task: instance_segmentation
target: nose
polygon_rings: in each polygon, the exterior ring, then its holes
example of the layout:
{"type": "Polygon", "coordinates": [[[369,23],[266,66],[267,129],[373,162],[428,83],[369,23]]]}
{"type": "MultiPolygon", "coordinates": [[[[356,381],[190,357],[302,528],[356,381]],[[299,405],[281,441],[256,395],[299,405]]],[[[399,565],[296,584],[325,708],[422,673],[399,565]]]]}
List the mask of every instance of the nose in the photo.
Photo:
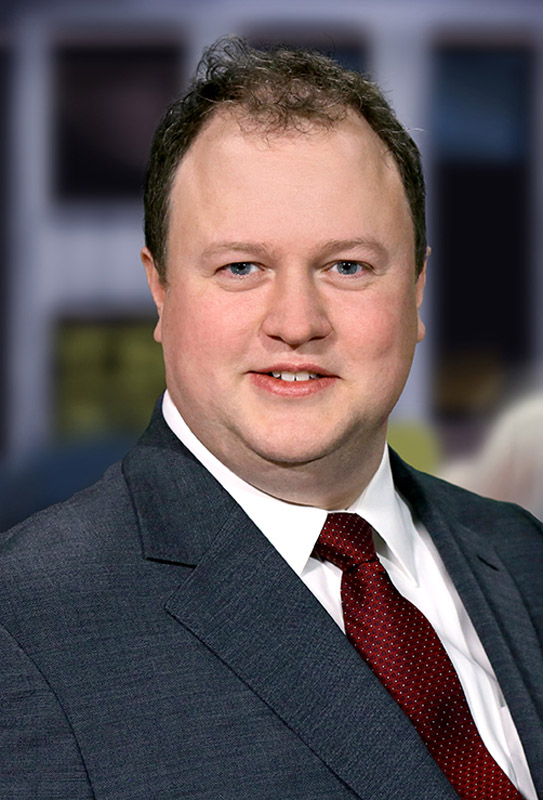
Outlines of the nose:
{"type": "Polygon", "coordinates": [[[308,274],[302,275],[289,273],[276,276],[262,327],[263,332],[271,338],[282,340],[292,347],[297,347],[311,340],[324,338],[331,333],[332,327],[323,299],[312,276],[308,274]]]}

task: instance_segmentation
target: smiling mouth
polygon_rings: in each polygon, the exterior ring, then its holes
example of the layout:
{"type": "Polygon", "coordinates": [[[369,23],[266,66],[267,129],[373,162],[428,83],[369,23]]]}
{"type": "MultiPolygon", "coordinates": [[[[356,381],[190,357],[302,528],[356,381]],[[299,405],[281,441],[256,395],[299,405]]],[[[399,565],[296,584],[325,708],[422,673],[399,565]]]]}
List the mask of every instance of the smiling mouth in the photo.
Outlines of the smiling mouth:
{"type": "Polygon", "coordinates": [[[284,365],[291,368],[281,368],[282,365],[278,364],[273,368],[263,371],[252,371],[251,376],[252,381],[258,389],[278,398],[303,398],[313,396],[334,386],[339,377],[326,371],[320,372],[314,371],[314,365],[309,364],[293,369],[293,365],[284,365]]]}
{"type": "Polygon", "coordinates": [[[297,372],[285,371],[273,371],[267,374],[276,379],[289,382],[308,381],[315,380],[324,376],[317,373],[304,371],[297,372]]]}

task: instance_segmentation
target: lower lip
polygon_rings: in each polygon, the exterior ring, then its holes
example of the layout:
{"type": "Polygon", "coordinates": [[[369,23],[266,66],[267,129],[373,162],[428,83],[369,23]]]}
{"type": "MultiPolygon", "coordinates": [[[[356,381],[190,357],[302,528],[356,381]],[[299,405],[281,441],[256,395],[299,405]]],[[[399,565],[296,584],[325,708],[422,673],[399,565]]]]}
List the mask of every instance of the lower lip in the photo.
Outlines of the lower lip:
{"type": "Polygon", "coordinates": [[[329,388],[336,382],[337,378],[333,376],[326,376],[319,378],[302,381],[285,381],[263,373],[249,373],[251,380],[257,387],[277,396],[288,398],[298,398],[316,394],[329,388]]]}

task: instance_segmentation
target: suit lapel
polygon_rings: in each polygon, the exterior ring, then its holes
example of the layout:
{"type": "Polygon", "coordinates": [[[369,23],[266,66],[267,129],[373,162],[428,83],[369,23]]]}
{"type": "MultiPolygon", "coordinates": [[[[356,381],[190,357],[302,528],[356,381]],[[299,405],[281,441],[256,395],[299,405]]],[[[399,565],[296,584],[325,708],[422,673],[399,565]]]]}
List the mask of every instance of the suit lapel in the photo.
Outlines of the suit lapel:
{"type": "Polygon", "coordinates": [[[421,782],[417,797],[446,798],[455,796],[405,716],[350,645],[328,614],[260,532],[236,509],[191,575],[168,602],[167,610],[234,671],[328,766],[336,775],[363,798],[372,786],[372,796],[413,798],[413,774],[421,782]],[[394,771],[383,772],[383,753],[394,766],[394,771]]]}
{"type": "Polygon", "coordinates": [[[543,696],[541,692],[543,677],[543,660],[540,645],[530,617],[512,576],[500,558],[491,542],[479,533],[477,517],[468,526],[456,519],[454,510],[436,499],[435,487],[430,500],[418,475],[393,454],[392,461],[395,483],[429,532],[455,585],[490,660],[521,739],[537,791],[543,796],[543,696]]]}
{"type": "MultiPolygon", "coordinates": [[[[170,599],[166,611],[228,665],[338,777],[363,798],[371,791],[384,797],[411,800],[417,780],[416,796],[421,800],[452,799],[457,796],[427,752],[410,723],[314,597],[232,499],[168,429],[157,412],[149,428],[122,466],[132,494],[146,557],[196,567],[170,599]],[[383,769],[383,753],[393,769],[383,769]]],[[[533,698],[539,696],[543,667],[535,633],[516,586],[491,545],[477,531],[476,522],[469,528],[455,520],[446,504],[435,501],[435,484],[430,497],[416,474],[392,456],[396,484],[430,532],[488,654],[522,740],[536,787],[543,797],[543,733],[533,698]]]]}
{"type": "Polygon", "coordinates": [[[138,517],[145,557],[196,566],[169,600],[166,611],[210,649],[345,783],[360,797],[376,796],[410,800],[415,795],[421,800],[454,800],[456,794],[430,756],[409,721],[345,638],[332,619],[236,503],[156,418],[138,446],[125,460],[124,469],[138,517]]]}

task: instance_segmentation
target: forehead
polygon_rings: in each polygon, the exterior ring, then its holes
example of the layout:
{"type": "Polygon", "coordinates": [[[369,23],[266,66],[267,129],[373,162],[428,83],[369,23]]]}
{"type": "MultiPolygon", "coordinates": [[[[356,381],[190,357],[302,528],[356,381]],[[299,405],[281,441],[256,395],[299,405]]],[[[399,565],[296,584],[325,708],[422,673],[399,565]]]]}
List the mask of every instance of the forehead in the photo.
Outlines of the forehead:
{"type": "Polygon", "coordinates": [[[332,126],[306,123],[300,128],[275,132],[264,129],[253,120],[234,113],[220,111],[210,119],[189,148],[175,173],[170,200],[170,238],[182,232],[185,237],[197,229],[210,237],[219,226],[227,234],[239,239],[239,227],[243,227],[244,240],[251,235],[278,238],[282,231],[309,236],[317,221],[332,236],[349,238],[356,234],[357,222],[375,228],[371,233],[387,236],[393,228],[401,229],[410,239],[413,234],[410,212],[397,166],[385,145],[364,119],[353,112],[332,126]]]}
{"type": "Polygon", "coordinates": [[[342,149],[351,149],[354,156],[363,153],[365,158],[384,165],[399,175],[396,162],[383,141],[373,130],[364,118],[353,110],[346,109],[344,114],[335,122],[324,120],[294,119],[290,126],[277,129],[269,126],[265,120],[250,116],[241,109],[235,108],[217,111],[210,116],[189,147],[177,167],[173,183],[177,182],[178,174],[186,171],[186,164],[203,161],[210,157],[212,151],[215,158],[227,156],[228,152],[237,149],[238,153],[253,147],[264,154],[281,148],[330,143],[335,147],[342,141],[342,149]]]}

